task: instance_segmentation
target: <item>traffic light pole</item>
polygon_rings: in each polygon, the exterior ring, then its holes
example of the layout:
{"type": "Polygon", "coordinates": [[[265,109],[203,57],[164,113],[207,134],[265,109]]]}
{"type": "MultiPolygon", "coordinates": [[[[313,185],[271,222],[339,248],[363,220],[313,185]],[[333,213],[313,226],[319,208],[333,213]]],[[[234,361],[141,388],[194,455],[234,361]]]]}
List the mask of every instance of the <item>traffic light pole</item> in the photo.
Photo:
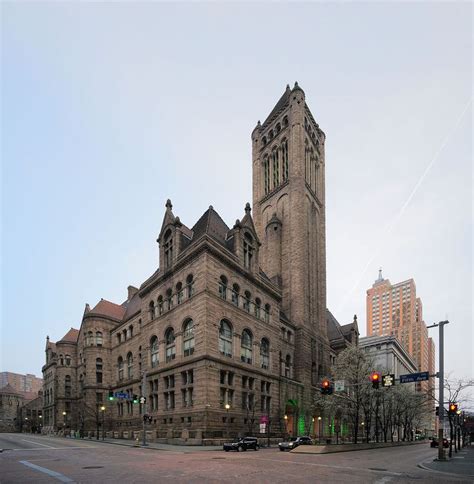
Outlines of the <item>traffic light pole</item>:
{"type": "Polygon", "coordinates": [[[145,398],[142,408],[143,431],[143,439],[142,444],[143,446],[147,446],[146,439],[146,420],[148,420],[144,417],[147,415],[147,411],[146,392],[147,394],[146,387],[146,382],[147,374],[146,370],[143,371],[142,382],[142,387],[141,396],[145,398]]]}
{"type": "Polygon", "coordinates": [[[441,321],[426,328],[430,328],[438,326],[439,330],[439,370],[438,374],[439,382],[439,411],[438,448],[438,460],[445,460],[443,444],[444,434],[444,411],[445,413],[444,404],[444,325],[449,323],[449,321],[441,321]]]}

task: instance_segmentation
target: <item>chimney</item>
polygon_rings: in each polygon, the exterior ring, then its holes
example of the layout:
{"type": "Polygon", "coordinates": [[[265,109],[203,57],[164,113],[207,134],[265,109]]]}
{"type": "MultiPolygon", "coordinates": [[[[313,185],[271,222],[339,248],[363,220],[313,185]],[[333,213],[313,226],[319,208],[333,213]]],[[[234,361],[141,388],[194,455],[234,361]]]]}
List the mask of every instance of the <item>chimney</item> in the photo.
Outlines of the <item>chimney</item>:
{"type": "Polygon", "coordinates": [[[129,302],[138,291],[138,288],[135,287],[131,285],[129,285],[128,288],[128,300],[129,302]]]}

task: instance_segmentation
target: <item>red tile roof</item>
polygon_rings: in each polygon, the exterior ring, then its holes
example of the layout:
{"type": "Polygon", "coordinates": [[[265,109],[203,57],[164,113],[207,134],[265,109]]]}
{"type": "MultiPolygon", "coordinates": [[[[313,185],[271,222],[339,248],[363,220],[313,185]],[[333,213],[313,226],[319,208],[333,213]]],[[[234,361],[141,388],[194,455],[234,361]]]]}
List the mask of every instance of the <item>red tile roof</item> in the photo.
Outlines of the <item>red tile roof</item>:
{"type": "Polygon", "coordinates": [[[126,311],[126,308],[111,302],[104,299],[100,299],[102,300],[92,309],[91,313],[94,313],[110,317],[115,319],[122,320],[126,311]]]}
{"type": "Polygon", "coordinates": [[[73,343],[77,342],[78,337],[79,333],[79,330],[72,328],[67,332],[67,334],[58,342],[73,342],[73,343]]]}

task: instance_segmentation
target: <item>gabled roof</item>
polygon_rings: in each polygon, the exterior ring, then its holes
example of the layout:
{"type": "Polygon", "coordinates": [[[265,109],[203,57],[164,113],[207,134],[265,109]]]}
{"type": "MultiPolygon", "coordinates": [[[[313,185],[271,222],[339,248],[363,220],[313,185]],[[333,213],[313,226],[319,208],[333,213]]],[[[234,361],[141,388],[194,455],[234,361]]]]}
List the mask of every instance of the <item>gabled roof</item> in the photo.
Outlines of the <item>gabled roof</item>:
{"type": "Polygon", "coordinates": [[[192,228],[193,234],[193,242],[197,240],[202,236],[206,234],[213,238],[226,247],[226,236],[229,228],[216,211],[215,211],[211,205],[192,228]]]}
{"type": "Polygon", "coordinates": [[[73,328],[72,327],[60,341],[57,343],[66,342],[76,343],[79,335],[79,330],[73,328]]]}
{"type": "Polygon", "coordinates": [[[334,341],[340,339],[344,339],[344,334],[342,333],[341,326],[339,323],[328,309],[326,309],[327,331],[329,341],[334,341]]]}
{"type": "Polygon", "coordinates": [[[0,393],[5,394],[18,395],[22,395],[22,392],[16,390],[9,384],[8,384],[5,386],[0,388],[0,393]]]}
{"type": "Polygon", "coordinates": [[[120,320],[122,320],[126,312],[126,308],[121,305],[118,305],[102,298],[97,305],[92,309],[91,313],[93,313],[120,320]]]}
{"type": "Polygon", "coordinates": [[[262,128],[265,128],[289,103],[291,93],[291,89],[288,84],[285,91],[273,109],[263,123],[262,128]]]}

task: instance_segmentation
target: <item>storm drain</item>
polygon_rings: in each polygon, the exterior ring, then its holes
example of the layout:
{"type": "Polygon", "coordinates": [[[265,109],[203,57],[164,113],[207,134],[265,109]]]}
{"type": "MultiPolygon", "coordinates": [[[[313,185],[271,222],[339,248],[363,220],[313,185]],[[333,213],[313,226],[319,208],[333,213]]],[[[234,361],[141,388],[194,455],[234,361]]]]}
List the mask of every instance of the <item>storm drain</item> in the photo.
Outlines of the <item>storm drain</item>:
{"type": "Polygon", "coordinates": [[[388,469],[382,468],[369,468],[369,470],[377,471],[381,471],[383,472],[388,471],[388,469]]]}
{"type": "Polygon", "coordinates": [[[99,469],[105,467],[103,466],[85,466],[87,467],[82,467],[82,469],[99,469]]]}

